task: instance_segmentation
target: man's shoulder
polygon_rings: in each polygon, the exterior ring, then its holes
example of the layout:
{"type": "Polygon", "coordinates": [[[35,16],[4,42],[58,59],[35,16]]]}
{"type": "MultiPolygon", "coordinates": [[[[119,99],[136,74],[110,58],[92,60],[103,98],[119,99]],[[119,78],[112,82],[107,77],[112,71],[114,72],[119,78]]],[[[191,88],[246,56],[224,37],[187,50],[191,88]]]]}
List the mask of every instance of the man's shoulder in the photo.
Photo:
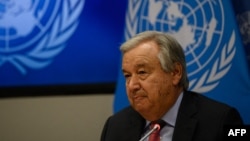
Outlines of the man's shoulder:
{"type": "Polygon", "coordinates": [[[131,106],[127,106],[129,107],[126,107],[122,109],[113,115],[112,118],[119,118],[117,119],[132,117],[136,117],[140,116],[138,112],[136,112],[131,106]]]}
{"type": "Polygon", "coordinates": [[[201,109],[210,110],[215,112],[218,111],[218,112],[230,110],[235,109],[233,106],[227,104],[227,103],[214,99],[202,94],[195,92],[191,91],[187,91],[186,93],[185,91],[186,97],[186,99],[189,99],[189,101],[195,102],[195,103],[199,109],[201,109]]]}
{"type": "Polygon", "coordinates": [[[126,127],[132,124],[134,125],[138,125],[139,127],[143,125],[145,121],[141,115],[137,112],[130,106],[129,106],[114,114],[108,119],[109,123],[113,125],[115,128],[119,129],[125,127],[126,127]]]}
{"type": "Polygon", "coordinates": [[[237,125],[238,124],[242,124],[243,122],[239,112],[236,108],[226,103],[209,97],[195,92],[191,92],[189,91],[185,93],[185,103],[187,104],[183,104],[182,109],[182,111],[189,112],[191,110],[195,111],[193,113],[197,119],[202,121],[203,120],[207,121],[209,118],[209,121],[212,121],[214,125],[215,124],[225,120],[225,124],[233,124],[237,125]],[[190,108],[185,108],[188,107],[190,108]]]}

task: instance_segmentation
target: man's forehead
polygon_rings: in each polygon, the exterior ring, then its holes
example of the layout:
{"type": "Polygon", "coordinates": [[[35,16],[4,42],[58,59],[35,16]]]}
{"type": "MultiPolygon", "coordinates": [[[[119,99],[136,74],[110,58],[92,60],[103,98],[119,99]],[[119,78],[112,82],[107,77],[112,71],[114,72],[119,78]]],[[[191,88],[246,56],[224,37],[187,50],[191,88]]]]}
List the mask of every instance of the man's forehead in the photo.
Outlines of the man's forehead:
{"type": "Polygon", "coordinates": [[[128,70],[127,71],[131,69],[136,70],[136,69],[145,68],[151,68],[153,64],[152,65],[149,61],[143,60],[139,60],[141,61],[137,61],[125,63],[122,64],[122,70],[124,71],[128,70]]]}

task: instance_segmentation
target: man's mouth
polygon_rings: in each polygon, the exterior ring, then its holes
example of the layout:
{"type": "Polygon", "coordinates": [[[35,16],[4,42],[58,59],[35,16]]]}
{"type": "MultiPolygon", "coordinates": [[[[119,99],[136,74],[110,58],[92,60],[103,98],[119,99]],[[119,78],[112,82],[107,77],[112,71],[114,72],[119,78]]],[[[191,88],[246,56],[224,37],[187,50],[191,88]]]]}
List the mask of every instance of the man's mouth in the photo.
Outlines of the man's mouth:
{"type": "Polygon", "coordinates": [[[134,96],[133,98],[135,102],[138,102],[146,98],[146,96],[134,96]]]}

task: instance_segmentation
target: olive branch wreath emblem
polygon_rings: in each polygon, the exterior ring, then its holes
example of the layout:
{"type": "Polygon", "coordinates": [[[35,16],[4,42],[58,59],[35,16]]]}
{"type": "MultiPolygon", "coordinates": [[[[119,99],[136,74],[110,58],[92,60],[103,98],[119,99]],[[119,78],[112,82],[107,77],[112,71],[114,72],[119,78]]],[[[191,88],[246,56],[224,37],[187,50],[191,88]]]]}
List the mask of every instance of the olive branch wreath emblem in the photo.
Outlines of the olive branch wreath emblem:
{"type": "Polygon", "coordinates": [[[39,69],[44,67],[50,64],[52,61],[51,59],[57,55],[59,53],[66,47],[65,43],[71,36],[74,32],[78,24],[78,20],[77,20],[82,10],[84,2],[85,1],[81,0],[73,5],[70,5],[68,1],[64,0],[63,1],[62,8],[62,12],[56,16],[50,32],[49,30],[37,44],[35,48],[28,52],[24,54],[18,54],[18,53],[7,56],[2,56],[0,59],[0,67],[4,62],[8,61],[14,65],[22,74],[26,74],[27,72],[27,68],[35,69],[39,69]]]}
{"type": "MultiPolygon", "coordinates": [[[[205,70],[201,77],[197,78],[193,78],[190,82],[189,86],[190,90],[193,90],[197,92],[203,93],[208,92],[212,90],[220,83],[220,79],[225,76],[230,69],[232,65],[232,61],[234,57],[236,52],[235,43],[235,32],[233,31],[230,38],[229,43],[224,45],[220,54],[215,60],[215,61],[212,66],[213,67],[206,70],[205,70]]],[[[126,15],[126,21],[125,38],[126,40],[135,35],[136,34],[136,30],[138,27],[138,19],[137,15],[142,1],[140,0],[133,0],[128,3],[128,9],[126,15]]]]}

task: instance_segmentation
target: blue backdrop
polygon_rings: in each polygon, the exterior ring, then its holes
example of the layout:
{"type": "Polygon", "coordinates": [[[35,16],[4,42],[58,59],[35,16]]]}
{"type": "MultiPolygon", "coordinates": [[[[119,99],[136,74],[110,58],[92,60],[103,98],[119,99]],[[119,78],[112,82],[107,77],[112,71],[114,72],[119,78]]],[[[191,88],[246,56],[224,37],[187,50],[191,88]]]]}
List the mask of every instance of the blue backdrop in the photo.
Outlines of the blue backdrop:
{"type": "MultiPolygon", "coordinates": [[[[132,0],[128,3],[126,15],[126,25],[124,35],[125,39],[128,39],[137,33],[147,30],[156,30],[166,32],[176,37],[180,42],[184,50],[186,56],[188,75],[190,82],[189,89],[195,91],[222,102],[230,105],[238,109],[245,123],[250,124],[250,72],[247,63],[247,53],[243,43],[241,33],[238,26],[236,14],[233,9],[231,1],[215,0],[211,1],[195,0],[178,0],[166,1],[148,0],[144,1],[136,0],[132,0]]],[[[114,108],[114,113],[129,105],[126,95],[124,78],[122,72],[120,71],[117,88],[115,93],[114,108]]],[[[247,34],[244,39],[249,40],[249,27],[250,20],[243,20],[244,29],[243,31],[247,34]]],[[[238,9],[242,9],[242,5],[239,5],[239,1],[235,0],[239,7],[238,9]]],[[[250,16],[245,15],[244,18],[249,19],[250,16]]]]}
{"type": "Polygon", "coordinates": [[[249,9],[242,6],[250,5],[242,3],[247,1],[240,1],[234,0],[233,6],[231,1],[213,0],[209,1],[197,0],[174,0],[170,1],[150,0],[76,0],[23,0],[9,1],[0,1],[0,88],[19,86],[42,86],[115,83],[117,81],[114,104],[114,111],[116,112],[129,104],[127,100],[124,84],[124,79],[120,71],[121,60],[119,49],[120,44],[127,39],[139,32],[146,30],[157,30],[170,33],[178,38],[181,43],[185,52],[187,63],[190,82],[190,89],[201,93],[210,97],[226,103],[235,107],[239,110],[246,123],[250,124],[250,87],[249,56],[249,27],[249,9]]]}
{"type": "Polygon", "coordinates": [[[117,79],[120,52],[119,51],[119,46],[123,40],[123,33],[125,21],[126,0],[119,1],[115,0],[59,0],[55,1],[45,0],[21,0],[17,1],[1,1],[0,6],[0,87],[13,86],[34,86],[53,85],[109,83],[115,83],[117,79]]]}

